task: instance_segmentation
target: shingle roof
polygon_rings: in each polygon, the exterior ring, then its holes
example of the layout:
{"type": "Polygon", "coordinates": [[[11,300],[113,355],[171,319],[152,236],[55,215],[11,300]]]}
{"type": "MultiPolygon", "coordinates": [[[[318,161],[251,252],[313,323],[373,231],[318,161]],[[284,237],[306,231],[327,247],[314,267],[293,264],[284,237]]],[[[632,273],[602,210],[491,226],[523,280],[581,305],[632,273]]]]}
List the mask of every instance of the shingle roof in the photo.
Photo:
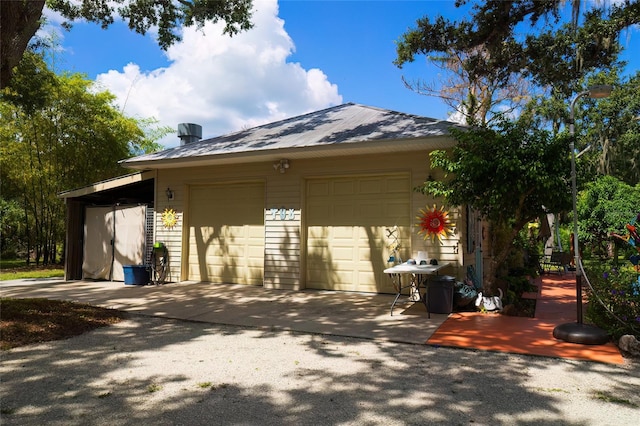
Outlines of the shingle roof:
{"type": "Polygon", "coordinates": [[[308,156],[320,149],[326,153],[328,149],[366,148],[370,150],[378,143],[378,152],[402,150],[403,142],[414,141],[411,149],[415,149],[415,141],[420,141],[424,144],[426,139],[437,138],[441,142],[434,145],[433,149],[452,146],[449,130],[455,123],[351,103],[341,105],[271,123],[225,135],[190,143],[160,152],[138,156],[121,162],[125,167],[146,168],[178,167],[185,164],[206,163],[233,162],[229,159],[235,158],[234,162],[269,160],[287,154],[290,158],[308,156]],[[392,147],[385,143],[395,141],[392,147]]]}

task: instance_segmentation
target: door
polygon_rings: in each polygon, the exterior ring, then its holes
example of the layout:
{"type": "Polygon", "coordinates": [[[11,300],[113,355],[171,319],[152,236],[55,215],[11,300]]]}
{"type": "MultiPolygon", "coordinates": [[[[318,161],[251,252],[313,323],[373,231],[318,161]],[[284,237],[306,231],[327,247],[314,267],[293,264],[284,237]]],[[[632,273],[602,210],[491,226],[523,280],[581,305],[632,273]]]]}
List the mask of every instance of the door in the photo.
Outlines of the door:
{"type": "Polygon", "coordinates": [[[306,189],[307,199],[305,216],[307,225],[306,288],[371,292],[394,292],[389,280],[383,274],[389,254],[386,229],[399,226],[400,235],[404,237],[407,245],[410,228],[410,204],[411,192],[409,176],[405,174],[392,175],[324,178],[307,180],[306,189]]]}
{"type": "Polygon", "coordinates": [[[256,285],[263,285],[264,255],[264,185],[261,181],[248,183],[209,185],[195,185],[190,187],[189,217],[188,280],[256,285]]]}

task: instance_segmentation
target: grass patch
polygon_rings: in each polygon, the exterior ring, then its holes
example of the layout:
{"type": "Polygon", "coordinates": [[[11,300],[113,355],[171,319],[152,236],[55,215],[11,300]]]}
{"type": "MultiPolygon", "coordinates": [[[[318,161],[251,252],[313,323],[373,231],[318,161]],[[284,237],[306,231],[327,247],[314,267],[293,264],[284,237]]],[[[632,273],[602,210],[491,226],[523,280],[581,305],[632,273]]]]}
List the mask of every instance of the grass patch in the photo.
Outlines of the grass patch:
{"type": "Polygon", "coordinates": [[[162,388],[162,386],[158,384],[153,383],[147,386],[147,391],[148,393],[152,393],[160,391],[162,388]]]}
{"type": "Polygon", "coordinates": [[[563,389],[557,388],[536,388],[539,390],[545,392],[550,392],[565,393],[569,393],[569,392],[563,389]]]}
{"type": "Polygon", "coordinates": [[[65,301],[59,301],[44,299],[22,299],[0,298],[0,327],[2,331],[0,338],[0,349],[5,350],[30,344],[69,338],[102,327],[117,323],[126,315],[120,311],[65,301]]]}
{"type": "Polygon", "coordinates": [[[64,277],[64,269],[62,265],[53,265],[39,266],[31,265],[27,266],[25,260],[3,260],[0,263],[0,281],[19,279],[34,279],[41,278],[64,277]]]}
{"type": "Polygon", "coordinates": [[[597,391],[593,393],[593,398],[599,400],[610,403],[612,403],[634,407],[638,405],[626,399],[623,399],[610,394],[611,393],[601,391],[597,391]]]}

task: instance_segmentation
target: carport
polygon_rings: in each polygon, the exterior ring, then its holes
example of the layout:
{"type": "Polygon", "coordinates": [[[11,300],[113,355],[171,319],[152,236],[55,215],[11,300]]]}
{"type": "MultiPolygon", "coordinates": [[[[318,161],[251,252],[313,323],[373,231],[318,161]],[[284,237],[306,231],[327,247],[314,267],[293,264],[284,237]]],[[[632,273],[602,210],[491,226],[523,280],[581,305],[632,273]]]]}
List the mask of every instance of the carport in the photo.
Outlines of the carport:
{"type": "Polygon", "coordinates": [[[60,193],[58,197],[64,199],[67,208],[65,254],[65,280],[80,280],[84,278],[98,279],[121,280],[122,272],[119,266],[124,262],[143,263],[147,258],[153,242],[153,220],[155,173],[150,171],[143,171],[95,183],[85,187],[60,193]],[[133,245],[131,238],[137,240],[133,245]]]}

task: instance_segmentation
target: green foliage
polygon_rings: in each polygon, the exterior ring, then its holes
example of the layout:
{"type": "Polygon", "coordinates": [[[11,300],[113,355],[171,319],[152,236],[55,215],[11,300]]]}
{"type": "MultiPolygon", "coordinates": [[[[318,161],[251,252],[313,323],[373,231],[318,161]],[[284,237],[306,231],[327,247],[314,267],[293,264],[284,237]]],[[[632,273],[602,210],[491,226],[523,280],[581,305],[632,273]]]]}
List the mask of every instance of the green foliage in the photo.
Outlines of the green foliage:
{"type": "Polygon", "coordinates": [[[600,74],[590,81],[588,85],[597,84],[613,84],[614,89],[609,97],[601,99],[585,99],[584,105],[589,107],[579,113],[578,134],[584,136],[578,139],[577,146],[580,151],[591,144],[591,149],[582,157],[579,165],[582,172],[583,179],[588,180],[595,175],[611,175],[630,185],[634,185],[640,182],[640,118],[640,71],[629,77],[621,78],[615,69],[605,74],[600,74]]]}
{"type": "Polygon", "coordinates": [[[596,325],[609,333],[616,340],[627,333],[640,337],[640,274],[630,266],[618,269],[609,264],[600,262],[592,262],[586,269],[586,275],[593,288],[587,291],[588,302],[586,316],[596,325]]]}
{"type": "Polygon", "coordinates": [[[561,25],[563,2],[526,0],[507,2],[501,0],[475,1],[458,1],[455,6],[470,8],[467,18],[451,21],[439,16],[432,18],[426,16],[416,21],[416,27],[403,34],[397,44],[397,58],[394,63],[401,68],[404,63],[415,61],[415,55],[424,55],[433,61],[443,62],[454,55],[465,57],[464,66],[471,76],[490,76],[504,85],[509,84],[511,74],[524,74],[543,87],[549,85],[561,90],[567,98],[576,91],[575,84],[585,75],[597,69],[607,68],[616,62],[620,49],[618,38],[622,30],[640,22],[640,12],[633,2],[611,4],[607,9],[596,4],[582,16],[582,25],[577,28],[578,12],[575,8],[572,22],[561,25]]]}
{"type": "Polygon", "coordinates": [[[424,193],[446,197],[448,204],[459,206],[467,204],[480,211],[484,217],[495,223],[517,224],[519,231],[524,225],[545,212],[545,207],[556,212],[570,207],[570,192],[567,187],[569,164],[566,142],[560,138],[552,138],[549,132],[529,127],[529,123],[525,119],[514,123],[502,122],[497,130],[482,128],[465,131],[453,130],[457,143],[450,156],[439,150],[431,154],[431,167],[444,169],[445,179],[441,182],[427,182],[419,190],[424,193]]]}
{"type": "Polygon", "coordinates": [[[625,225],[637,215],[640,210],[640,184],[633,187],[624,183],[612,176],[602,176],[587,185],[586,189],[579,194],[577,207],[579,222],[579,241],[588,245],[591,250],[602,255],[607,255],[607,245],[612,241],[611,234],[616,233],[622,235],[626,233],[625,225]]]}
{"type": "Polygon", "coordinates": [[[501,122],[496,130],[485,128],[452,131],[458,143],[450,153],[438,151],[431,155],[431,167],[443,169],[446,178],[439,182],[428,182],[416,189],[422,193],[444,197],[449,204],[457,206],[470,205],[481,213],[490,223],[495,246],[493,260],[487,271],[489,280],[493,279],[507,260],[517,235],[529,222],[546,213],[547,209],[553,211],[561,211],[570,209],[569,169],[568,143],[561,137],[553,138],[549,132],[533,127],[527,118],[523,117],[516,122],[501,122]]]}
{"type": "Polygon", "coordinates": [[[507,286],[507,295],[505,298],[505,304],[516,303],[522,298],[523,293],[537,291],[537,287],[531,283],[528,277],[522,274],[525,270],[520,270],[518,271],[512,271],[512,274],[502,278],[502,280],[506,282],[507,286]]]}
{"type": "Polygon", "coordinates": [[[65,210],[63,201],[56,196],[60,192],[124,174],[126,170],[119,166],[118,161],[139,152],[157,148],[153,132],[155,124],[153,120],[141,121],[126,117],[113,104],[114,96],[107,92],[94,92],[92,82],[79,74],[56,75],[48,71],[42,55],[29,50],[16,70],[14,82],[3,91],[0,103],[0,188],[3,198],[20,206],[22,229],[12,220],[12,229],[19,230],[20,240],[13,249],[32,254],[37,264],[41,261],[46,264],[54,262],[64,235],[65,210]],[[38,83],[31,80],[39,76],[44,76],[38,83]],[[147,126],[145,130],[140,128],[139,122],[147,126]]]}
{"type": "Polygon", "coordinates": [[[0,196],[0,258],[5,259],[14,259],[20,252],[24,252],[25,248],[21,243],[26,238],[26,230],[24,224],[24,213],[19,203],[15,200],[6,200],[0,196]]]}
{"type": "Polygon", "coordinates": [[[135,142],[130,144],[129,148],[131,156],[135,156],[159,151],[163,149],[163,147],[155,141],[161,139],[165,136],[174,132],[173,128],[169,126],[159,126],[159,121],[154,118],[146,118],[144,119],[137,119],[136,122],[138,126],[143,132],[143,137],[139,138],[135,142]]]}
{"type": "Polygon", "coordinates": [[[617,7],[606,13],[603,9],[593,9],[586,12],[581,26],[576,27],[573,22],[564,24],[557,28],[551,27],[534,34],[528,34],[525,40],[523,50],[526,60],[526,73],[539,85],[543,87],[553,87],[567,98],[576,91],[576,83],[583,79],[585,75],[600,69],[608,69],[615,65],[619,54],[622,49],[618,41],[619,34],[624,25],[621,21],[622,16],[633,16],[633,11],[617,7]]]}
{"type": "MultiPolygon", "coordinates": [[[[445,171],[445,181],[425,182],[418,190],[424,193],[443,197],[452,205],[472,205],[489,221],[492,241],[492,264],[487,272],[490,279],[506,264],[517,234],[525,225],[547,211],[562,213],[570,210],[568,135],[559,131],[569,120],[568,104],[574,95],[592,84],[612,84],[615,90],[609,99],[581,98],[576,107],[575,146],[580,151],[591,145],[591,150],[580,157],[577,168],[579,188],[598,175],[612,175],[632,186],[640,181],[640,123],[633,118],[640,116],[640,72],[626,80],[618,75],[623,66],[618,57],[624,46],[620,41],[622,31],[640,23],[640,2],[627,1],[608,4],[590,2],[582,12],[582,2],[520,0],[508,2],[498,0],[480,1],[459,0],[455,3],[467,16],[453,22],[441,16],[422,18],[398,40],[395,64],[400,68],[420,55],[445,71],[440,95],[445,99],[455,93],[458,111],[461,106],[470,124],[492,123],[492,129],[484,127],[466,132],[454,131],[458,144],[451,152],[437,151],[430,156],[431,166],[445,171]],[[503,110],[511,111],[518,98],[524,95],[532,98],[515,116],[521,117],[515,122],[493,124],[485,115],[504,117],[503,110]],[[450,84],[461,75],[465,84],[450,84]],[[567,7],[573,12],[571,19],[565,19],[567,7]]],[[[628,210],[614,202],[599,202],[587,203],[578,216],[587,218],[581,225],[581,241],[603,241],[611,231],[623,226],[632,214],[621,220],[628,210]]],[[[637,198],[627,200],[638,206],[637,198]]],[[[636,192],[624,189],[625,196],[636,192]]]]}
{"type": "Polygon", "coordinates": [[[28,51],[23,57],[19,66],[19,72],[14,75],[11,84],[11,90],[6,90],[3,94],[3,99],[8,102],[19,107],[28,115],[35,113],[35,111],[45,108],[50,101],[51,94],[57,85],[57,78],[54,72],[49,69],[46,64],[41,55],[36,54],[32,51],[28,51]]]}
{"type": "Polygon", "coordinates": [[[49,9],[60,12],[64,17],[72,21],[83,19],[98,23],[105,29],[114,22],[114,16],[119,15],[127,22],[129,28],[140,34],[144,34],[153,27],[157,27],[158,41],[161,48],[165,50],[174,43],[180,40],[179,28],[183,26],[190,26],[195,25],[200,29],[207,21],[216,22],[223,20],[225,24],[223,32],[230,35],[236,34],[253,26],[250,21],[252,0],[195,0],[178,2],[159,0],[119,0],[115,3],[124,4],[115,8],[114,2],[109,0],[48,0],[49,9]]]}
{"type": "MultiPolygon", "coordinates": [[[[195,26],[202,29],[206,22],[224,22],[223,34],[234,35],[252,27],[251,18],[252,0],[197,0],[183,1],[155,0],[46,0],[49,9],[59,13],[68,20],[62,26],[69,29],[73,21],[85,20],[99,24],[104,29],[114,23],[115,17],[120,16],[127,24],[130,29],[140,34],[145,34],[152,29],[156,30],[158,44],[164,51],[181,38],[181,27],[195,26]]],[[[28,44],[40,27],[45,1],[3,1],[2,6],[3,24],[0,28],[0,40],[11,40],[11,43],[1,43],[0,68],[0,89],[7,86],[12,77],[13,68],[19,63],[28,44]]]]}
{"type": "Polygon", "coordinates": [[[505,2],[501,0],[477,1],[464,0],[455,2],[463,18],[452,21],[440,16],[425,16],[417,21],[415,27],[403,34],[397,42],[397,56],[394,62],[398,67],[415,60],[417,55],[424,55],[429,63],[444,70],[433,85],[404,83],[411,89],[439,97],[472,122],[483,124],[489,123],[496,117],[512,115],[536,95],[554,99],[553,124],[556,132],[562,116],[566,116],[566,105],[573,94],[581,91],[586,78],[602,70],[609,70],[621,65],[618,59],[624,45],[620,40],[622,31],[640,22],[640,7],[637,2],[615,2],[605,6],[600,2],[578,2],[523,0],[505,2]],[[571,20],[566,12],[569,8],[574,12],[571,20]],[[580,7],[585,7],[584,13],[580,14],[580,7]]]}

